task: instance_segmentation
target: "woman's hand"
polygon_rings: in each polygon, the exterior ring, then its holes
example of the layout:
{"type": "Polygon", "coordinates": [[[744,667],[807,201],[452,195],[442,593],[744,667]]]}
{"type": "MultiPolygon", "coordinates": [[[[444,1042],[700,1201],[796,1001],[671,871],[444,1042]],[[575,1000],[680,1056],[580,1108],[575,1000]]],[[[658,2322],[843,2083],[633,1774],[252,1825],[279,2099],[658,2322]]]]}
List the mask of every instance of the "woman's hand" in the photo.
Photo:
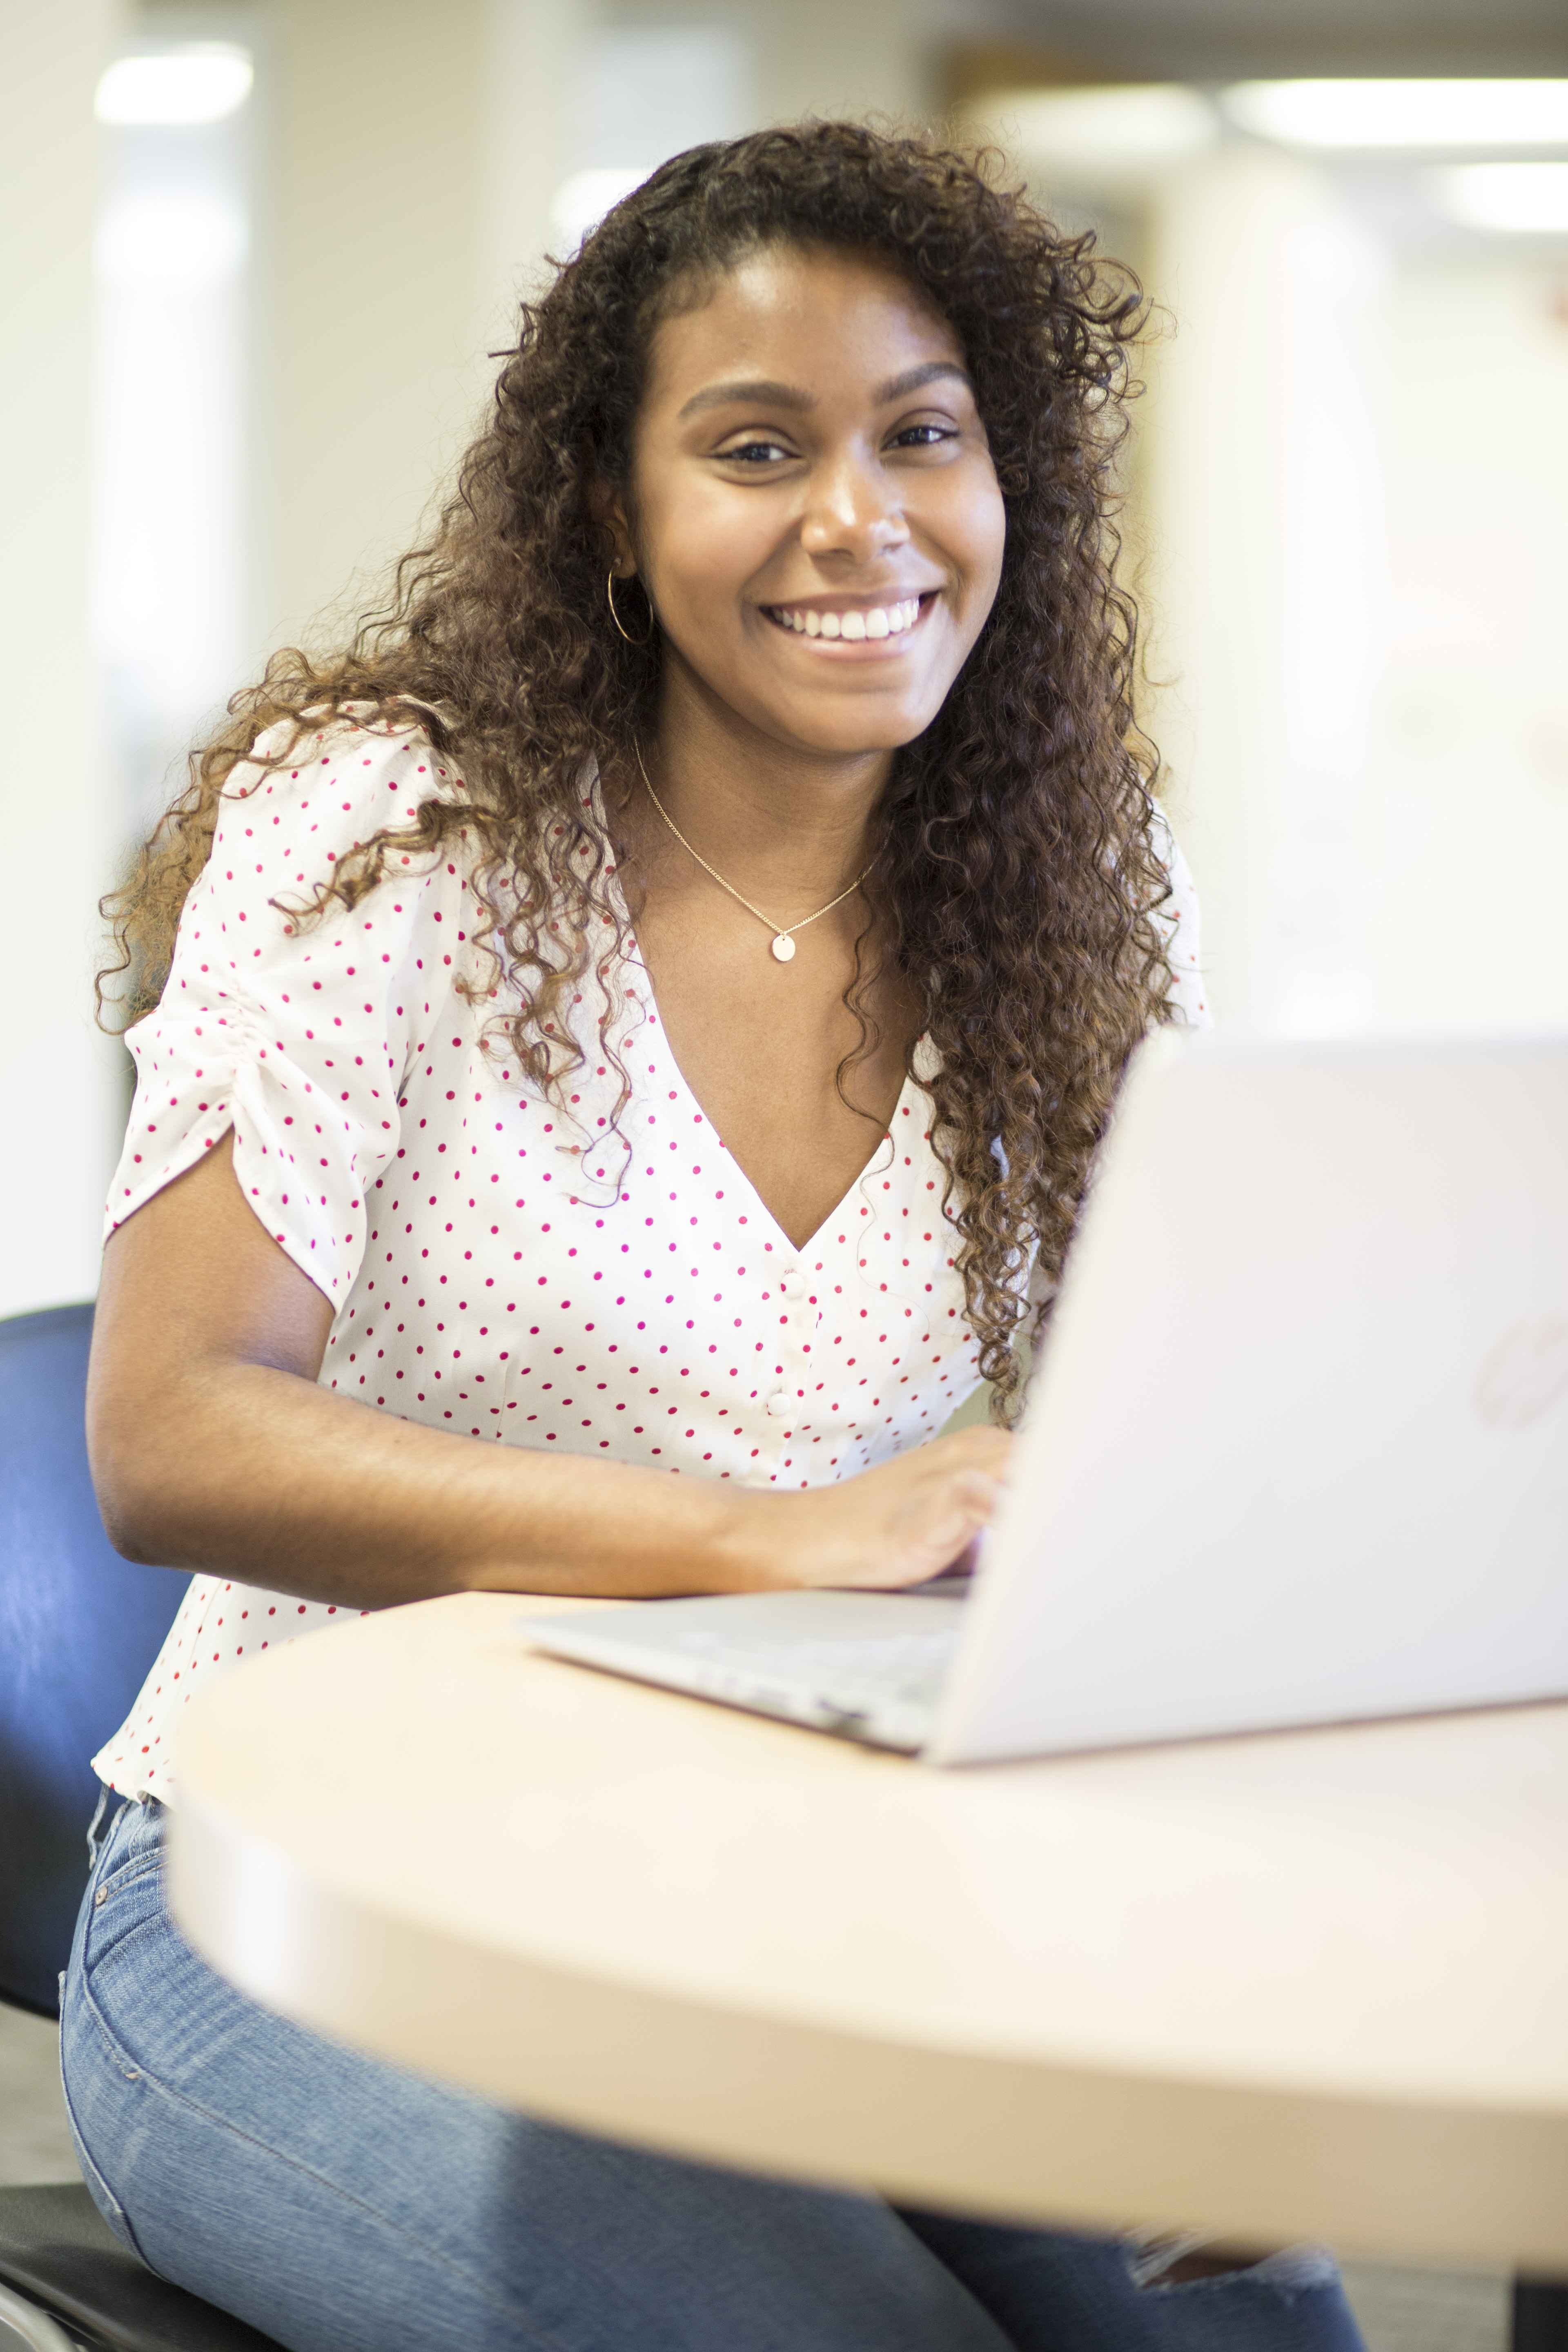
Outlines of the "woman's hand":
{"type": "Polygon", "coordinates": [[[1004,1496],[1012,1438],[997,1429],[976,1427],[944,1436],[837,1486],[790,1495],[738,1496],[732,1585],[726,1575],[721,1589],[819,1587],[895,1589],[921,1582],[967,1561],[977,1538],[994,1518],[1004,1496]]]}

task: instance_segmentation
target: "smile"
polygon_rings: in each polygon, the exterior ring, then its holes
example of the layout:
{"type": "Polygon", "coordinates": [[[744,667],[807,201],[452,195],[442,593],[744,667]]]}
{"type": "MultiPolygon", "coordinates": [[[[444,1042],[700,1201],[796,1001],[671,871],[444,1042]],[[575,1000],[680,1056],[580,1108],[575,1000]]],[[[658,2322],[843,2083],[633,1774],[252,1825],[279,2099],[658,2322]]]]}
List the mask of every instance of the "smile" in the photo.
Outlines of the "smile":
{"type": "Polygon", "coordinates": [[[829,641],[858,642],[885,639],[903,635],[914,627],[921,617],[924,598],[917,595],[882,605],[830,612],[800,605],[767,606],[762,608],[771,622],[797,635],[829,641]]]}

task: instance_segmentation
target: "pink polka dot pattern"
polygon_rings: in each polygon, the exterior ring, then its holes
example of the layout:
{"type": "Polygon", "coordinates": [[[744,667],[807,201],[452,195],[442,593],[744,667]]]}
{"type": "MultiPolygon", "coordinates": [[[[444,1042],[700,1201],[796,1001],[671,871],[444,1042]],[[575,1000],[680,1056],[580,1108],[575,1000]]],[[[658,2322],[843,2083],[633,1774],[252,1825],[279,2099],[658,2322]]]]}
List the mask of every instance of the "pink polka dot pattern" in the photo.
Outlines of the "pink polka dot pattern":
{"type": "MultiPolygon", "coordinates": [[[[710,1128],[670,1053],[636,950],[614,976],[614,1035],[634,1092],[616,1117],[619,1079],[598,1040],[602,995],[587,982],[573,1016],[586,1058],[558,1107],[529,1088],[482,1034],[497,1010],[496,972],[473,948],[473,891],[459,854],[395,872],[353,910],[299,929],[285,914],[350,847],[436,793],[460,801],[463,783],[421,735],[337,727],[226,803],[208,867],[187,902],[164,1003],[130,1035],[138,1064],[137,1098],[109,1208],[111,1227],[234,1129],[236,1174],[260,1220],[336,1308],[320,1381],[371,1407],[482,1441],[625,1462],[756,1487],[816,1486],[845,1478],[934,1434],[978,1380],[923,1088],[910,1079],[865,1171],[811,1241],[795,1249],[710,1128]]],[[[244,1658],[357,1612],[198,1575],[131,1717],[94,1765],[121,1792],[170,1795],[173,1727],[190,1693],[244,1658]]]]}

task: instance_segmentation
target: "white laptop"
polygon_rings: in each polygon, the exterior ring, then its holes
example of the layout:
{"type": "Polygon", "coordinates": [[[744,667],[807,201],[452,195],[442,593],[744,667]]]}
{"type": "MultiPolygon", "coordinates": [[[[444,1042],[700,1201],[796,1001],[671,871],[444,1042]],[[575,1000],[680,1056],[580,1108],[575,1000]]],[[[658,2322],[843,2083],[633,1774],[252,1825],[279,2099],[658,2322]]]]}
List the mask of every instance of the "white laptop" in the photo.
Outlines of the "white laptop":
{"type": "Polygon", "coordinates": [[[1009,1496],[970,1590],[942,1584],[902,1594],[816,1591],[681,1599],[524,1622],[531,1643],[552,1654],[949,1764],[1568,1696],[1568,1040],[1389,1045],[1182,1043],[1164,1032],[1136,1057],[1079,1232],[1015,1456],[1009,1496]]]}

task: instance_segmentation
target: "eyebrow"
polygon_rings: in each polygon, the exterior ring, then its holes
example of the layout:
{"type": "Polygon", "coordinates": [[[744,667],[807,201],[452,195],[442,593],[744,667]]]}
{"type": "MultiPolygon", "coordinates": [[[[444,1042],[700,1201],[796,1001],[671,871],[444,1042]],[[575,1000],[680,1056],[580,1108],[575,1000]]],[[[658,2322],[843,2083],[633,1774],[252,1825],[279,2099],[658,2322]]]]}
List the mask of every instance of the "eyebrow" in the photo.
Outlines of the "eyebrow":
{"type": "MultiPolygon", "coordinates": [[[[815,395],[802,388],[775,380],[763,379],[721,383],[700,391],[681,407],[678,421],[711,409],[741,404],[753,404],[804,412],[816,405],[815,395]]],[[[873,394],[876,404],[883,405],[907,395],[929,383],[943,379],[957,380],[973,393],[973,385],[966,371],[955,362],[936,361],[921,364],[881,384],[873,394]]]]}

